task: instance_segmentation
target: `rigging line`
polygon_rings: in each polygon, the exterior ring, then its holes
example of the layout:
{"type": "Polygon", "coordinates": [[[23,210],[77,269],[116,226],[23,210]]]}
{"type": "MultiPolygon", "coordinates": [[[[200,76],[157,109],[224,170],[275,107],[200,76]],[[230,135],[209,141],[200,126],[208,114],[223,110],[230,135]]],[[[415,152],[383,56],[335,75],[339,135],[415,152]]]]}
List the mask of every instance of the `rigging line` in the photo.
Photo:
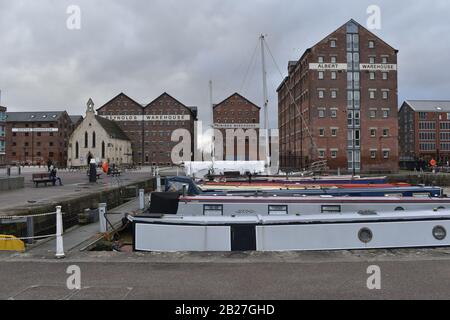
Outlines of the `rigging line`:
{"type": "Polygon", "coordinates": [[[256,74],[255,69],[256,71],[258,60],[258,58],[256,57],[253,62],[252,68],[246,83],[241,90],[243,92],[248,89],[249,85],[249,84],[253,83],[254,77],[255,79],[256,74]]]}
{"type": "MultiPolygon", "coordinates": [[[[289,85],[287,86],[289,94],[293,102],[293,103],[297,110],[297,113],[299,113],[301,119],[307,131],[307,133],[311,140],[312,146],[316,148],[317,150],[317,146],[314,140],[308,125],[307,124],[304,118],[300,108],[295,100],[295,99],[294,95],[293,95],[289,85]]],[[[264,42],[269,53],[282,79],[284,79],[283,75],[270,49],[266,40],[264,38],[264,42]]]]}
{"type": "Polygon", "coordinates": [[[246,73],[240,87],[240,91],[241,93],[243,89],[247,80],[249,73],[251,68],[254,63],[258,47],[259,47],[259,38],[258,40],[253,53],[249,64],[247,68],[246,73]]]}

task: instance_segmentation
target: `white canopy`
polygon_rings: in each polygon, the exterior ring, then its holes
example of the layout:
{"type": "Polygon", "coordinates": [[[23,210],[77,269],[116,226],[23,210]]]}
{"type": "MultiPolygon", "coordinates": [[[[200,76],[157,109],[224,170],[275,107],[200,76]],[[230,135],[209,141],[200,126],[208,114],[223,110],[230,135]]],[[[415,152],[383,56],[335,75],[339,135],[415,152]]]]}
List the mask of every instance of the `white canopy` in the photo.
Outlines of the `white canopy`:
{"type": "MultiPolygon", "coordinates": [[[[265,173],[265,161],[214,161],[214,174],[223,174],[227,171],[238,171],[242,174],[245,174],[246,172],[257,173],[265,173]]],[[[194,161],[192,162],[184,162],[184,169],[187,176],[193,176],[198,177],[205,176],[209,170],[213,168],[213,162],[211,161],[199,162],[201,161],[194,161]]]]}

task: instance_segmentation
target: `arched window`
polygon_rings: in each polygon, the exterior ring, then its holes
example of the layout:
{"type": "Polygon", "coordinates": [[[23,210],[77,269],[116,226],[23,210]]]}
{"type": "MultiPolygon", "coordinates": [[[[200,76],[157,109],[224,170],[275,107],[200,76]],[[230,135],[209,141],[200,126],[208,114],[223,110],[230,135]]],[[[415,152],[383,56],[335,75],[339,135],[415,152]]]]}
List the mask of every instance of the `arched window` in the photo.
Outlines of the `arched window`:
{"type": "Polygon", "coordinates": [[[92,148],[96,148],[96,135],[95,130],[92,134],[92,148]]]}
{"type": "Polygon", "coordinates": [[[75,158],[78,159],[79,157],[79,144],[77,140],[75,147],[75,158]]]}
{"type": "Polygon", "coordinates": [[[103,140],[102,145],[101,155],[102,159],[105,159],[105,143],[103,140]]]}
{"type": "Polygon", "coordinates": [[[89,133],[85,132],[85,144],[84,142],[85,148],[88,148],[88,134],[89,133]]]}

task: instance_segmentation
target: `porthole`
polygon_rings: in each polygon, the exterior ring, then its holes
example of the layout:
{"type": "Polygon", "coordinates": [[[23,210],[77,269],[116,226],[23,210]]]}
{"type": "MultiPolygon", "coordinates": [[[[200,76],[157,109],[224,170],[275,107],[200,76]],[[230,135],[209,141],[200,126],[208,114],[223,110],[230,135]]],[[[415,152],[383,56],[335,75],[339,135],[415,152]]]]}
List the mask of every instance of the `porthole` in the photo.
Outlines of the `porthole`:
{"type": "Polygon", "coordinates": [[[360,230],[358,234],[358,237],[361,242],[366,244],[370,242],[373,238],[373,235],[371,230],[367,228],[364,228],[360,230]]]}
{"type": "Polygon", "coordinates": [[[402,207],[397,207],[396,206],[395,211],[404,211],[406,210],[402,207]]]}
{"type": "Polygon", "coordinates": [[[445,239],[446,237],[446,229],[442,226],[437,226],[433,228],[433,237],[437,240],[441,241],[445,239]]]}

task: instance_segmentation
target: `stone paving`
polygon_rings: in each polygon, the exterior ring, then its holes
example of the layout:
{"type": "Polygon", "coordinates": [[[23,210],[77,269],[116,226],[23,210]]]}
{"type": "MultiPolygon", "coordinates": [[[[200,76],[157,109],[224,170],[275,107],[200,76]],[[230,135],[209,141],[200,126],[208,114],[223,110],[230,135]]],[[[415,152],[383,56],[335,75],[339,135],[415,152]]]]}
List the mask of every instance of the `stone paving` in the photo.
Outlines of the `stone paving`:
{"type": "Polygon", "coordinates": [[[276,253],[183,253],[177,254],[93,252],[74,253],[62,260],[38,258],[28,254],[0,255],[2,270],[0,274],[0,299],[65,299],[69,300],[112,299],[134,300],[143,299],[181,299],[185,300],[200,299],[214,300],[219,299],[369,299],[448,299],[450,295],[450,249],[427,249],[319,252],[298,253],[294,252],[276,253]],[[69,290],[66,285],[69,275],[67,271],[69,266],[78,266],[81,272],[81,290],[69,290]],[[369,290],[366,283],[370,275],[367,271],[369,266],[379,266],[381,273],[381,290],[369,290]]]}
{"type": "MultiPolygon", "coordinates": [[[[32,180],[32,174],[38,172],[46,172],[46,167],[36,168],[38,167],[25,167],[22,171],[22,175],[25,179],[25,188],[19,190],[0,192],[0,214],[8,215],[8,212],[17,207],[32,207],[60,201],[65,198],[69,197],[73,198],[95,192],[128,185],[144,180],[148,180],[152,178],[150,167],[145,167],[139,170],[124,172],[118,177],[114,177],[103,174],[99,180],[95,184],[90,183],[86,170],[74,171],[62,170],[57,173],[62,178],[63,186],[58,185],[45,187],[41,184],[38,188],[34,187],[32,180]]],[[[161,175],[172,175],[177,173],[176,169],[162,171],[161,175]]],[[[0,175],[6,175],[6,169],[0,169],[0,175]]],[[[16,169],[13,169],[13,175],[17,174],[16,169]]]]}

